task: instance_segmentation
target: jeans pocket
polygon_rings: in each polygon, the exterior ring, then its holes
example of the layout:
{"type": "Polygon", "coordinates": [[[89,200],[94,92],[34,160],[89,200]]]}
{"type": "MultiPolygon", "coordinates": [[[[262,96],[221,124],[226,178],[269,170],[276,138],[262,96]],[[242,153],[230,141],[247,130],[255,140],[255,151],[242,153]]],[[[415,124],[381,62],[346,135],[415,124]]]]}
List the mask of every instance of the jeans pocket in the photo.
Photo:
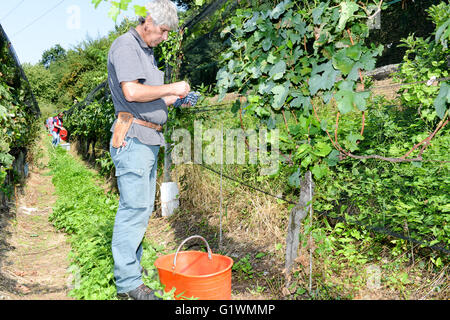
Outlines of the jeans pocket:
{"type": "Polygon", "coordinates": [[[116,173],[117,181],[120,193],[120,205],[129,208],[145,208],[149,206],[150,202],[150,186],[148,174],[145,174],[145,169],[135,168],[116,168],[116,173]]]}
{"type": "Polygon", "coordinates": [[[112,141],[111,139],[110,146],[110,154],[113,161],[117,158],[122,154],[129,150],[133,144],[134,141],[133,138],[126,138],[125,141],[125,146],[123,146],[119,148],[114,148],[112,145],[112,141]]]}

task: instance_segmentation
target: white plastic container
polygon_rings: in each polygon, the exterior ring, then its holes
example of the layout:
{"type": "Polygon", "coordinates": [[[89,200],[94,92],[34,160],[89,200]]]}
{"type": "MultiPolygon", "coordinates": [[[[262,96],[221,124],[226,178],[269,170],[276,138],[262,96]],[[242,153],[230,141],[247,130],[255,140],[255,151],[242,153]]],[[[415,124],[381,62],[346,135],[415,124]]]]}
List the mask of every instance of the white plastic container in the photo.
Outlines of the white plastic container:
{"type": "Polygon", "coordinates": [[[178,200],[179,192],[176,182],[168,182],[166,183],[162,183],[161,188],[161,198],[162,216],[165,217],[169,217],[173,215],[175,208],[176,210],[179,206],[179,198],[178,200]]]}
{"type": "Polygon", "coordinates": [[[64,149],[68,151],[70,151],[70,143],[63,143],[65,144],[60,144],[60,146],[64,149]]]}

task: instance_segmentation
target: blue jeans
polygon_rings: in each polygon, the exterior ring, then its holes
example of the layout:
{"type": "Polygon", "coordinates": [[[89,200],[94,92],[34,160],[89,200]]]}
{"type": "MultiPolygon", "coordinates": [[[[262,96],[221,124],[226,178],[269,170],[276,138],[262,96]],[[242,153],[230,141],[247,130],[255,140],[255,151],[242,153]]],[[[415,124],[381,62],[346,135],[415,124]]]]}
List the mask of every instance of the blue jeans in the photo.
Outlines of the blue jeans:
{"type": "Polygon", "coordinates": [[[116,175],[120,196],[119,207],[116,214],[112,240],[112,252],[114,260],[114,274],[116,281],[117,293],[125,293],[137,288],[143,283],[141,273],[142,241],[147,228],[150,217],[153,211],[156,191],[157,165],[159,146],[151,146],[143,144],[136,138],[127,138],[125,147],[117,149],[110,144],[110,153],[116,169],[116,175]]]}
{"type": "Polygon", "coordinates": [[[55,147],[59,145],[60,141],[60,137],[59,133],[58,133],[54,131],[52,131],[52,135],[53,137],[52,141],[52,145],[55,147]]]}

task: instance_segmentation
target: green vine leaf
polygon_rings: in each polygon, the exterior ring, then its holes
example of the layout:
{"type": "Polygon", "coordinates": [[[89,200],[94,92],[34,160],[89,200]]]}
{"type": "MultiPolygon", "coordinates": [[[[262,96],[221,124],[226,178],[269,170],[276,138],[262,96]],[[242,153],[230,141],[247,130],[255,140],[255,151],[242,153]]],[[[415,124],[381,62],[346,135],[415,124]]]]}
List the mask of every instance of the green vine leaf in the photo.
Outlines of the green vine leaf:
{"type": "Polygon", "coordinates": [[[112,6],[109,10],[108,13],[108,17],[110,17],[115,23],[117,19],[117,18],[120,13],[120,9],[116,6],[112,6]]]}
{"type": "Polygon", "coordinates": [[[311,172],[317,180],[318,180],[325,176],[328,171],[328,167],[324,164],[319,164],[321,165],[316,164],[311,170],[311,172]]]}
{"type": "Polygon", "coordinates": [[[282,60],[281,60],[272,67],[269,73],[269,76],[275,80],[281,79],[284,75],[286,71],[286,63],[282,60]]]}
{"type": "Polygon", "coordinates": [[[338,31],[342,31],[345,27],[346,24],[349,19],[353,16],[354,12],[358,10],[358,6],[355,2],[351,1],[342,1],[340,5],[341,9],[339,22],[337,28],[338,31]]]}
{"type": "Polygon", "coordinates": [[[293,92],[292,95],[295,98],[290,102],[290,106],[294,108],[298,108],[302,106],[304,109],[305,110],[311,110],[312,108],[311,102],[310,101],[310,97],[306,97],[300,93],[293,92]]]}
{"type": "Polygon", "coordinates": [[[360,59],[362,53],[362,49],[361,44],[357,44],[357,45],[352,46],[345,49],[346,56],[356,61],[360,59]]]}
{"type": "Polygon", "coordinates": [[[255,12],[252,17],[252,18],[246,21],[243,25],[243,31],[247,33],[251,32],[255,30],[257,26],[257,21],[259,18],[259,12],[255,12]]]}
{"type": "Polygon", "coordinates": [[[272,90],[275,86],[277,84],[271,80],[267,82],[262,82],[259,87],[258,90],[259,93],[263,95],[264,94],[270,94],[272,90]]]}
{"type": "Polygon", "coordinates": [[[450,38],[450,19],[449,19],[436,30],[435,38],[435,42],[437,43],[441,42],[441,45],[442,43],[444,49],[447,50],[447,45],[448,41],[450,38]]]}
{"type": "Polygon", "coordinates": [[[292,4],[290,0],[286,0],[278,4],[270,13],[270,17],[273,19],[278,19],[286,10],[292,6],[292,4]]]}
{"type": "Polygon", "coordinates": [[[309,79],[309,88],[311,95],[315,95],[319,90],[327,90],[331,89],[334,85],[338,76],[339,76],[340,72],[334,69],[331,60],[329,62],[313,68],[312,72],[313,76],[309,79]],[[320,72],[323,71],[322,75],[317,74],[316,72],[320,72]]]}
{"type": "Polygon", "coordinates": [[[337,105],[339,110],[342,114],[346,114],[352,110],[353,102],[353,93],[349,91],[340,91],[334,95],[337,102],[337,105]]]}
{"type": "Polygon", "coordinates": [[[217,74],[216,78],[218,86],[226,90],[232,85],[233,76],[224,68],[221,68],[217,74]]]}
{"type": "Polygon", "coordinates": [[[444,82],[441,86],[439,92],[439,93],[434,102],[434,106],[437,114],[441,119],[443,119],[446,111],[448,108],[448,104],[450,104],[450,86],[448,83],[444,82]]]}
{"type": "Polygon", "coordinates": [[[291,175],[288,180],[288,184],[293,187],[297,188],[299,187],[301,182],[300,174],[300,169],[299,169],[291,175]]]}
{"type": "Polygon", "coordinates": [[[348,57],[347,54],[347,50],[345,49],[340,49],[332,58],[332,63],[334,67],[342,72],[342,74],[347,75],[351,72],[355,64],[355,61],[348,57]]]}
{"type": "Polygon", "coordinates": [[[338,86],[339,90],[334,96],[336,100],[338,107],[339,111],[343,114],[350,112],[355,105],[359,110],[364,111],[366,110],[366,99],[370,96],[370,92],[353,92],[354,82],[348,81],[342,81],[338,86]]]}
{"type": "Polygon", "coordinates": [[[93,5],[94,3],[95,9],[97,9],[98,5],[104,0],[92,0],[93,5]]]}
{"type": "Polygon", "coordinates": [[[135,5],[134,8],[135,14],[139,16],[146,17],[147,15],[147,10],[145,6],[143,6],[135,5]]]}
{"type": "Polygon", "coordinates": [[[370,92],[356,92],[354,96],[354,102],[357,108],[361,111],[366,111],[367,101],[367,100],[370,96],[370,92]]]}
{"type": "Polygon", "coordinates": [[[340,152],[338,150],[334,149],[334,151],[333,149],[329,155],[328,154],[327,161],[328,165],[332,167],[333,166],[334,166],[339,162],[339,158],[340,152]]]}
{"type": "Polygon", "coordinates": [[[268,51],[272,46],[272,40],[269,38],[265,38],[262,43],[262,47],[264,51],[268,51]]]}
{"type": "Polygon", "coordinates": [[[364,138],[361,134],[357,133],[356,134],[352,132],[348,135],[347,135],[346,139],[344,142],[345,147],[351,151],[352,152],[353,152],[358,149],[358,146],[357,141],[361,140],[365,139],[364,138]]]}
{"type": "Polygon", "coordinates": [[[320,157],[326,157],[332,150],[332,149],[329,144],[321,141],[314,146],[313,150],[313,154],[314,154],[320,157]]]}
{"type": "Polygon", "coordinates": [[[289,93],[289,88],[291,84],[288,80],[282,85],[278,85],[274,87],[271,91],[274,95],[274,100],[273,107],[276,111],[277,110],[281,109],[284,104],[289,93]]]}
{"type": "Polygon", "coordinates": [[[329,2],[325,2],[327,3],[320,3],[319,6],[312,10],[313,23],[317,25],[320,25],[322,22],[322,20],[320,19],[325,9],[329,4],[329,2]]]}

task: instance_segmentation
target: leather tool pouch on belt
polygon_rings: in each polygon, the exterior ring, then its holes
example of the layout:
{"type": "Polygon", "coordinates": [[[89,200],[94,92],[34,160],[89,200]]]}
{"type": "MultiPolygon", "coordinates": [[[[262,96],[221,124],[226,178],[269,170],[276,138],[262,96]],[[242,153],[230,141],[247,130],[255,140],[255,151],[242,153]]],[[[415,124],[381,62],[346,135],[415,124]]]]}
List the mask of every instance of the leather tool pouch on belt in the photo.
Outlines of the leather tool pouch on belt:
{"type": "Polygon", "coordinates": [[[112,145],[115,148],[119,148],[123,146],[123,143],[126,135],[130,127],[133,122],[133,116],[131,113],[123,112],[119,112],[118,117],[118,119],[115,126],[113,134],[112,145]]]}

